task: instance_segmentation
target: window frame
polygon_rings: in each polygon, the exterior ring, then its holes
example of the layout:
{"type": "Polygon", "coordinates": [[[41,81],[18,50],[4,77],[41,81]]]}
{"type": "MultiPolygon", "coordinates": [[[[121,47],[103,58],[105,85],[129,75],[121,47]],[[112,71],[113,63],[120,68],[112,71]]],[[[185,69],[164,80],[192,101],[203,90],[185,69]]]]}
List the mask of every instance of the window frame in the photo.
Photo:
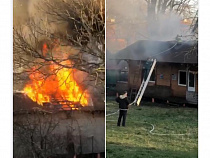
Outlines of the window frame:
{"type": "Polygon", "coordinates": [[[120,70],[119,73],[119,78],[118,82],[124,82],[128,82],[128,76],[129,78],[128,73],[129,75],[128,71],[122,70],[120,70]],[[126,74],[127,78],[127,80],[125,81],[126,80],[121,80],[122,78],[121,77],[121,73],[124,72],[126,74]]]}
{"type": "Polygon", "coordinates": [[[178,70],[178,86],[181,86],[186,87],[187,85],[187,71],[185,70],[178,70]],[[186,84],[180,84],[180,72],[185,72],[186,74],[186,84]]]}

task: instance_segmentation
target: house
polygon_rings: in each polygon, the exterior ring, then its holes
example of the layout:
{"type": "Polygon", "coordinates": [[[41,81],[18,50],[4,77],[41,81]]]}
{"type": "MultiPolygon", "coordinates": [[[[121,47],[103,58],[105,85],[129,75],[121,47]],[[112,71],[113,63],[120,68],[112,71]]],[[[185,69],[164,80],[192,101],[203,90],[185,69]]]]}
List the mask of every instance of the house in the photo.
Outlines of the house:
{"type": "Polygon", "coordinates": [[[130,92],[135,90],[135,88],[137,92],[142,81],[143,72],[142,68],[145,62],[149,57],[157,60],[157,63],[151,77],[143,97],[159,98],[164,100],[177,101],[184,103],[188,103],[197,104],[198,102],[198,58],[197,43],[194,41],[182,41],[181,43],[177,43],[177,41],[158,41],[140,40],[116,53],[111,59],[118,61],[125,60],[128,64],[128,77],[127,81],[121,82],[117,82],[116,87],[116,91],[121,91],[126,90],[130,92]]]}
{"type": "Polygon", "coordinates": [[[71,138],[74,143],[74,147],[77,157],[93,157],[99,156],[104,157],[105,147],[105,128],[104,124],[105,120],[104,115],[105,117],[104,111],[98,112],[91,111],[91,109],[69,110],[58,110],[60,109],[50,110],[45,108],[32,101],[28,96],[22,93],[15,93],[13,96],[13,110],[13,124],[14,128],[13,132],[14,148],[14,155],[22,157],[33,157],[33,152],[39,151],[42,149],[41,153],[45,153],[47,157],[61,157],[63,156],[68,157],[67,148],[71,142],[71,138]],[[33,143],[31,143],[31,139],[40,146],[40,148],[30,149],[33,147],[33,143]],[[40,133],[46,133],[44,135],[40,133]]]}

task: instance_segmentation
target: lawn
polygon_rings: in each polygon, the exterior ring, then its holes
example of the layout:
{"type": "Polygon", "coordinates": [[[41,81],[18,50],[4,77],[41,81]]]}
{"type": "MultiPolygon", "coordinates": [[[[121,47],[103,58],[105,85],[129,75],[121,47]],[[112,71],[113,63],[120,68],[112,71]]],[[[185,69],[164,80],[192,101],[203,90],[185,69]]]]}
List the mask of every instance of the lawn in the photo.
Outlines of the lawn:
{"type": "MultiPolygon", "coordinates": [[[[127,116],[126,127],[116,127],[117,122],[118,114],[107,116],[106,120],[106,157],[109,158],[198,158],[198,110],[195,108],[179,107],[171,106],[164,104],[153,103],[147,102],[142,102],[140,107],[132,106],[129,110],[127,116]],[[150,133],[152,129],[154,125],[154,130],[150,133]],[[185,134],[183,135],[174,135],[176,134],[185,134]]],[[[114,100],[114,98],[107,98],[107,106],[106,104],[107,115],[118,110],[118,104],[114,100]]]]}

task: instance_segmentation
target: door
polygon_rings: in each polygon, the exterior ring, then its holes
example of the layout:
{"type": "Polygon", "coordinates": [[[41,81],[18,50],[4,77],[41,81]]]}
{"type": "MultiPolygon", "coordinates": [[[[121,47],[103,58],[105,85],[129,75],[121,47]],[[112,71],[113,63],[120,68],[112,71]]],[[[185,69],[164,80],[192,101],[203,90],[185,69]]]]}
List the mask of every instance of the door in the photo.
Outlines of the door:
{"type": "Polygon", "coordinates": [[[196,92],[195,91],[195,74],[191,71],[189,71],[188,74],[188,91],[196,92]]]}

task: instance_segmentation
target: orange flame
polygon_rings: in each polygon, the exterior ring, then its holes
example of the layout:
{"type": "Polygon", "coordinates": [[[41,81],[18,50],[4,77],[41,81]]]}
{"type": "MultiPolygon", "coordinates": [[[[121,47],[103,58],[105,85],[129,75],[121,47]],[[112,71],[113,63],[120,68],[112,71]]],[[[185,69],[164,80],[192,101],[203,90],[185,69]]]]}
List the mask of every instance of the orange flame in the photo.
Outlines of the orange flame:
{"type": "Polygon", "coordinates": [[[46,43],[42,45],[44,46],[42,48],[43,56],[47,56],[46,55],[48,51],[48,48],[46,43]]]}
{"type": "MultiPolygon", "coordinates": [[[[69,101],[75,103],[79,103],[83,106],[87,106],[88,104],[88,100],[89,96],[87,92],[82,90],[82,89],[75,80],[73,74],[76,70],[67,68],[62,68],[58,70],[59,67],[55,64],[51,64],[48,71],[51,75],[49,77],[45,78],[45,76],[40,72],[33,68],[33,73],[29,75],[30,80],[28,84],[24,87],[24,93],[28,95],[29,98],[36,102],[40,105],[43,105],[44,102],[51,102],[54,100],[58,100],[69,101]],[[56,70],[58,72],[55,74],[56,70]]],[[[64,62],[61,64],[71,64],[70,60],[69,62],[64,62]]],[[[69,105],[71,106],[74,110],[73,105],[69,105]]]]}

